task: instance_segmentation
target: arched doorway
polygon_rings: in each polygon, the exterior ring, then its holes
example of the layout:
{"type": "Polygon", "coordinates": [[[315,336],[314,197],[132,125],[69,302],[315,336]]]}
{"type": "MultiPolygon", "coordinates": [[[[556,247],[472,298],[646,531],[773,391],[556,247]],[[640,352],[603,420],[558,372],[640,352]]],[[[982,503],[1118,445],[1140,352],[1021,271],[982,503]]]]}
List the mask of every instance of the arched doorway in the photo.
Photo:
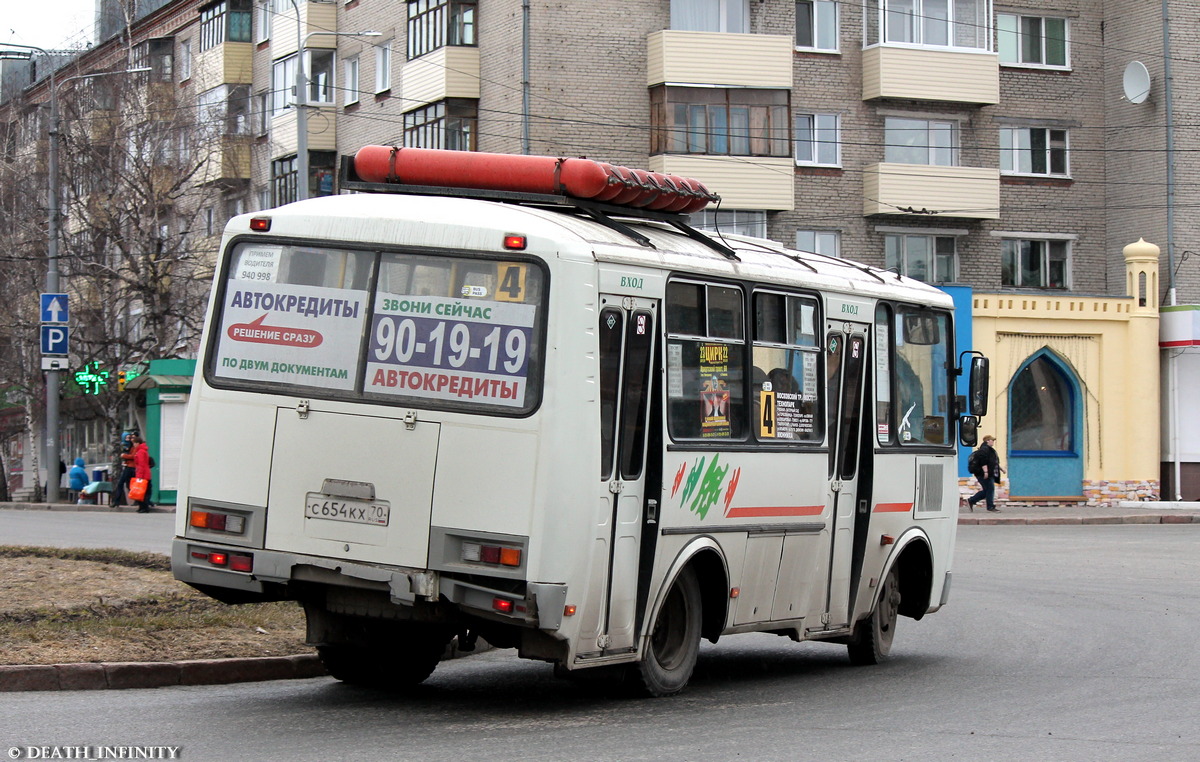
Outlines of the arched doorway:
{"type": "Polygon", "coordinates": [[[1044,347],[1029,358],[1013,377],[1009,385],[1008,469],[1010,497],[1082,497],[1083,455],[1081,386],[1076,376],[1060,358],[1044,347]]]}

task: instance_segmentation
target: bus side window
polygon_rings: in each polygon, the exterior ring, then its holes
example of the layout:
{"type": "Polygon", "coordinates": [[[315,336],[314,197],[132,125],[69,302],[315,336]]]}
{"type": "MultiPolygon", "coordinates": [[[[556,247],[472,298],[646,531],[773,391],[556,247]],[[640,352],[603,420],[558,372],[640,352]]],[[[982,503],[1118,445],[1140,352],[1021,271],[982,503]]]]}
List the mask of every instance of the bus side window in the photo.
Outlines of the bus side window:
{"type": "Polygon", "coordinates": [[[744,439],[747,427],[745,393],[746,355],[743,333],[745,325],[741,290],[735,287],[687,282],[672,282],[667,288],[666,323],[668,327],[667,358],[668,425],[672,439],[744,439]]]}

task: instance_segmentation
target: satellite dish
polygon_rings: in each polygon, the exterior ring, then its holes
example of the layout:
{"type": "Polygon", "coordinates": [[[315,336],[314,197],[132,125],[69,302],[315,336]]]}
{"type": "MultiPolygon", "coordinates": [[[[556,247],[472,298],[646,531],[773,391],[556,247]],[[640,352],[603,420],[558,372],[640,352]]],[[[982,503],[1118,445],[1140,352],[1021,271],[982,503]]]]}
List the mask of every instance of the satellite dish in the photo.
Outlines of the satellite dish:
{"type": "Polygon", "coordinates": [[[1125,98],[1130,102],[1136,104],[1143,103],[1149,95],[1151,84],[1150,74],[1144,64],[1136,60],[1130,62],[1125,68],[1123,76],[1123,89],[1125,98]]]}

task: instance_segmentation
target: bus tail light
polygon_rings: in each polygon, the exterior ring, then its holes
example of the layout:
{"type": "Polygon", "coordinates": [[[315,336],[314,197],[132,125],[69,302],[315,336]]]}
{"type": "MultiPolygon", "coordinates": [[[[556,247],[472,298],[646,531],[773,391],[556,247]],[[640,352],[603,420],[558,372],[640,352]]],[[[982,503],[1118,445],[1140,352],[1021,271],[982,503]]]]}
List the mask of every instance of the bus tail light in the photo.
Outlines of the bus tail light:
{"type": "Polygon", "coordinates": [[[522,552],[520,548],[469,542],[464,542],[462,546],[461,557],[463,561],[513,567],[519,567],[521,563],[522,552]]]}
{"type": "Polygon", "coordinates": [[[229,554],[219,551],[192,550],[190,554],[191,558],[200,561],[207,561],[210,565],[229,568],[230,570],[249,573],[253,571],[253,555],[238,553],[229,554]]]}
{"type": "Polygon", "coordinates": [[[258,232],[268,232],[271,228],[271,217],[255,217],[250,220],[250,230],[258,232]]]}
{"type": "Polygon", "coordinates": [[[512,600],[497,597],[493,599],[492,606],[495,611],[507,614],[512,613],[514,605],[512,600]]]}
{"type": "Polygon", "coordinates": [[[515,234],[508,234],[505,235],[503,244],[506,249],[515,250],[524,250],[527,246],[527,240],[526,236],[515,234]]]}
{"type": "Polygon", "coordinates": [[[192,510],[189,519],[189,524],[194,527],[240,535],[245,529],[245,518],[240,516],[210,511],[204,511],[192,510]]]}

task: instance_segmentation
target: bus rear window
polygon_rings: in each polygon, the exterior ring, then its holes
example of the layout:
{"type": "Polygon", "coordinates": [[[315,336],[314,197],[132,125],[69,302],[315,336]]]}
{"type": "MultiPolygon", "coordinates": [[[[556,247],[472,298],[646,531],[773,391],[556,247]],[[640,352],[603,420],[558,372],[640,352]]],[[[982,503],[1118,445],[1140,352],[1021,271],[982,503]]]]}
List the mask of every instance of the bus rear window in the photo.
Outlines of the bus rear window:
{"type": "Polygon", "coordinates": [[[374,253],[337,249],[269,244],[241,243],[234,250],[222,302],[212,372],[216,377],[237,381],[258,381],[291,385],[314,386],[343,391],[353,390],[356,381],[362,335],[366,321],[374,253]]]}
{"type": "Polygon", "coordinates": [[[332,396],[437,407],[486,407],[509,413],[533,410],[540,393],[539,323],[543,320],[544,280],[542,270],[532,263],[363,251],[252,242],[235,245],[219,314],[210,370],[215,380],[313,387],[333,392],[332,396]]]}

